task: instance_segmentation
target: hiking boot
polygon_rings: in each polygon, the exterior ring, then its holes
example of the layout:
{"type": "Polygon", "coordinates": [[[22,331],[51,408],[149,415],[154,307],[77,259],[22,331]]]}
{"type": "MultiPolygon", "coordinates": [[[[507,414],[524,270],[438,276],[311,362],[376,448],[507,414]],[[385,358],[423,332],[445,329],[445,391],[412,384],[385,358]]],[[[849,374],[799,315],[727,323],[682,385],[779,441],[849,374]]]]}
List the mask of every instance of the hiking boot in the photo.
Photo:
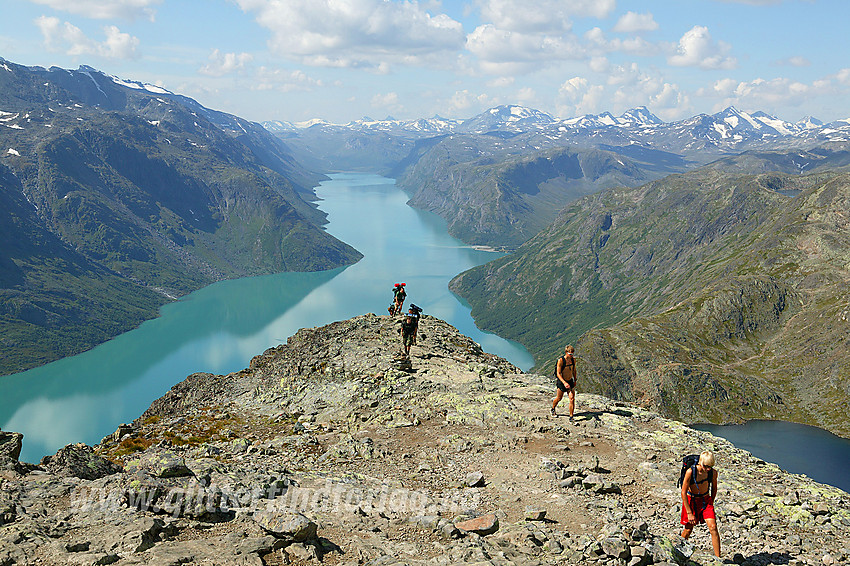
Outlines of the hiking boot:
{"type": "Polygon", "coordinates": [[[572,423],[576,421],[574,421],[574,417],[572,416],[569,417],[569,423],[570,421],[572,423]]]}
{"type": "Polygon", "coordinates": [[[556,417],[557,416],[555,408],[551,408],[550,413],[550,414],[552,417],[556,417]]]}

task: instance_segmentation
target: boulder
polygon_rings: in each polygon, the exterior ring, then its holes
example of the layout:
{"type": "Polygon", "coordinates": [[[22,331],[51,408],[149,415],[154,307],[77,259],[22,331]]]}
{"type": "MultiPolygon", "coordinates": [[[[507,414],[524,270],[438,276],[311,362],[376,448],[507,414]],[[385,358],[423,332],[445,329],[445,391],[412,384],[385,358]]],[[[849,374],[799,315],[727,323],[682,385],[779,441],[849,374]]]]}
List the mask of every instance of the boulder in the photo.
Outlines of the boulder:
{"type": "Polygon", "coordinates": [[[471,487],[481,487],[485,485],[485,477],[481,471],[471,473],[466,476],[465,481],[466,486],[471,487]]]}
{"type": "Polygon", "coordinates": [[[168,478],[193,476],[193,473],[185,463],[183,459],[170,452],[160,452],[158,453],[146,453],[140,459],[130,462],[127,466],[128,471],[142,470],[155,477],[162,478],[168,478]]]}
{"type": "Polygon", "coordinates": [[[495,513],[491,513],[486,515],[455,523],[455,527],[460,530],[469,533],[475,533],[482,536],[490,535],[498,531],[499,527],[499,520],[495,513]]]}
{"type": "Polygon", "coordinates": [[[258,511],[253,516],[254,520],[266,531],[270,534],[278,538],[288,539],[295,542],[302,542],[316,538],[317,529],[317,525],[305,516],[299,513],[292,513],[272,511],[258,511]]]}
{"type": "Polygon", "coordinates": [[[0,465],[18,462],[21,454],[23,434],[14,432],[0,431],[0,465]]]}
{"type": "Polygon", "coordinates": [[[68,445],[58,451],[55,455],[43,457],[39,465],[56,475],[63,477],[75,477],[88,480],[94,480],[121,472],[122,468],[118,465],[96,454],[90,446],[82,443],[68,445]]]}

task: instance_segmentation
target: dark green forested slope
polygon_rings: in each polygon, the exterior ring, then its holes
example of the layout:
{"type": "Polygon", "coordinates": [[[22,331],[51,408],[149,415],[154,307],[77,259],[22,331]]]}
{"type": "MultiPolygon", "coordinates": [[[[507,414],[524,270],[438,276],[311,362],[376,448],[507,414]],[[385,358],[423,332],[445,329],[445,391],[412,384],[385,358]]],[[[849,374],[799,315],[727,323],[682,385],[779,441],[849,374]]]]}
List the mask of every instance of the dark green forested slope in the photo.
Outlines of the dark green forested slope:
{"type": "Polygon", "coordinates": [[[850,175],[845,173],[737,175],[707,170],[669,177],[632,189],[609,190],[580,200],[564,210],[554,224],[519,249],[517,253],[459,275],[451,287],[470,302],[478,325],[525,344],[546,371],[567,342],[577,344],[584,389],[638,402],[688,421],[722,421],[745,417],[775,417],[817,424],[850,436],[846,407],[850,399],[850,351],[848,347],[848,281],[850,274],[850,175]],[[794,199],[776,191],[803,191],[794,199]]]}

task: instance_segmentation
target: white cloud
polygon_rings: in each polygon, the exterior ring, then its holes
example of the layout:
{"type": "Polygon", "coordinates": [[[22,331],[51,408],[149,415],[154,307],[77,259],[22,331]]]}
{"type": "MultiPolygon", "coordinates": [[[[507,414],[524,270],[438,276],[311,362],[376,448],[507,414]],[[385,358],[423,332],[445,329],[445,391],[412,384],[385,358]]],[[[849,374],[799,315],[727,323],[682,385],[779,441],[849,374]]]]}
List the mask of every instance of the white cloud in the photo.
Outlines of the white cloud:
{"type": "Polygon", "coordinates": [[[217,48],[209,55],[209,63],[203,66],[199,71],[202,74],[218,77],[236,72],[245,68],[253,59],[253,55],[246,53],[221,53],[217,48]]]}
{"type": "Polygon", "coordinates": [[[527,104],[531,103],[537,100],[537,95],[533,88],[529,87],[523,87],[516,93],[515,98],[517,101],[522,103],[527,104]]]}
{"type": "Polygon", "coordinates": [[[382,64],[401,62],[408,64],[422,63],[430,56],[461,49],[464,39],[463,25],[444,14],[432,15],[414,2],[401,2],[378,0],[339,0],[321,2],[321,9],[314,0],[234,0],[244,12],[253,13],[259,25],[271,31],[270,50],[283,57],[294,58],[311,65],[338,67],[378,67],[382,64]]]}
{"type": "Polygon", "coordinates": [[[48,6],[55,10],[71,13],[94,19],[109,19],[120,18],[132,20],[138,18],[150,19],[152,22],[155,18],[155,6],[162,3],[163,0],[38,0],[29,0],[35,3],[48,6]]]}
{"type": "Polygon", "coordinates": [[[476,0],[475,4],[478,8],[482,22],[492,25],[501,30],[528,33],[547,33],[568,31],[572,29],[572,17],[586,17],[605,18],[616,8],[616,0],[574,0],[567,2],[560,0],[536,0],[532,6],[525,0],[476,0]]]}
{"type": "Polygon", "coordinates": [[[513,85],[516,79],[512,76],[503,76],[494,79],[488,82],[487,86],[498,88],[507,87],[513,85]]]}
{"type": "Polygon", "coordinates": [[[480,94],[476,95],[465,89],[460,91],[456,91],[451,97],[446,106],[450,116],[460,112],[466,112],[470,110],[482,109],[495,104],[495,100],[490,97],[486,94],[480,94]]]}
{"type": "Polygon", "coordinates": [[[589,62],[589,68],[593,71],[598,73],[602,73],[606,72],[609,68],[610,64],[609,60],[603,56],[599,56],[595,57],[592,57],[589,62]]]}
{"type": "Polygon", "coordinates": [[[484,71],[496,74],[510,74],[539,69],[541,64],[570,59],[583,59],[587,54],[585,48],[580,45],[570,33],[563,36],[519,33],[500,29],[491,24],[485,24],[476,28],[467,38],[466,49],[478,58],[484,71]],[[506,63],[515,64],[512,68],[505,68],[506,63]]]}
{"type": "Polygon", "coordinates": [[[764,6],[780,4],[784,0],[714,0],[726,3],[737,3],[751,5],[760,6],[764,6]]]}
{"type": "Polygon", "coordinates": [[[310,77],[301,70],[288,71],[279,69],[270,69],[262,65],[258,70],[254,78],[254,82],[251,89],[260,91],[269,90],[276,90],[282,92],[305,91],[309,91],[314,88],[323,86],[322,81],[310,77]]]}
{"type": "Polygon", "coordinates": [[[732,105],[748,108],[766,108],[773,109],[783,107],[798,107],[816,96],[834,93],[836,89],[836,81],[841,82],[841,73],[830,79],[817,80],[810,84],[783,77],[767,80],[760,78],[749,81],[739,81],[727,78],[717,81],[707,88],[699,89],[696,95],[715,99],[714,108],[720,110],[732,105]]]}
{"type": "Polygon", "coordinates": [[[649,42],[638,36],[624,39],[618,38],[608,39],[600,27],[594,27],[586,32],[584,36],[588,43],[588,47],[594,51],[609,52],[621,52],[630,53],[636,55],[650,56],[658,53],[660,49],[658,45],[649,42]]]}
{"type": "Polygon", "coordinates": [[[627,33],[634,33],[657,30],[659,26],[651,13],[641,14],[630,11],[620,17],[612,29],[616,32],[627,33]]]}
{"type": "Polygon", "coordinates": [[[572,116],[598,112],[601,108],[601,103],[604,93],[604,87],[601,85],[592,85],[585,77],[574,77],[567,80],[560,86],[557,105],[557,113],[561,116],[572,116]]]}
{"type": "Polygon", "coordinates": [[[382,94],[377,94],[373,96],[370,102],[371,106],[377,109],[381,109],[390,112],[398,112],[403,110],[403,106],[397,93],[393,92],[382,94]]]}
{"type": "Polygon", "coordinates": [[[835,79],[840,83],[846,85],[850,85],[850,68],[843,68],[835,75],[835,79]]]}
{"type": "Polygon", "coordinates": [[[53,17],[41,16],[34,21],[41,32],[46,48],[52,51],[60,51],[72,56],[83,55],[94,55],[114,59],[131,59],[137,57],[138,38],[122,32],[115,26],[107,26],[103,28],[106,39],[100,43],[87,37],[81,29],[67,22],[62,23],[58,18],[53,17]]]}
{"type": "Polygon", "coordinates": [[[655,73],[642,71],[634,64],[617,70],[620,74],[617,80],[610,83],[618,87],[612,96],[613,106],[624,109],[644,105],[651,108],[653,112],[663,119],[668,120],[682,117],[691,111],[690,99],[676,84],[667,82],[663,76],[655,73]]]}
{"type": "Polygon", "coordinates": [[[726,56],[730,49],[729,45],[722,42],[716,42],[711,36],[707,27],[701,26],[695,26],[685,33],[679,41],[677,53],[668,58],[668,63],[675,66],[694,66],[706,69],[728,69],[733,68],[738,64],[735,58],[726,56]]]}
{"type": "Polygon", "coordinates": [[[807,67],[811,66],[811,61],[805,57],[801,56],[795,56],[777,62],[781,65],[785,65],[795,67],[807,67]]]}

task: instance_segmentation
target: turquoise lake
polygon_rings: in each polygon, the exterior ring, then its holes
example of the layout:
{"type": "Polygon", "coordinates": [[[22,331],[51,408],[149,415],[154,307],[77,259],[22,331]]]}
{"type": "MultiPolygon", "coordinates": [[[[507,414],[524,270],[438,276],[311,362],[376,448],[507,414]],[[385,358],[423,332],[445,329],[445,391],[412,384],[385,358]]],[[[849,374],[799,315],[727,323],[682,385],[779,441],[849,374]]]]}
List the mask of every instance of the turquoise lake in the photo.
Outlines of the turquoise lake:
{"type": "Polygon", "coordinates": [[[301,327],[313,327],[367,313],[386,314],[394,282],[405,282],[410,301],[422,307],[425,313],[444,319],[481,344],[486,351],[502,356],[525,370],[534,362],[523,346],[477,329],[469,314],[470,308],[448,290],[447,282],[458,273],[496,258],[501,254],[474,249],[447,235],[445,222],[435,215],[409,208],[406,195],[395,186],[394,180],[370,174],[336,174],[316,188],[322,210],[328,214],[328,232],[358,249],[365,257],[353,266],[319,273],[285,273],[216,283],[161,308],[161,316],[84,353],[25,372],[0,378],[0,428],[25,434],[21,460],[33,462],[72,442],[97,443],[121,423],[132,421],[173,385],[194,372],[225,374],[246,367],[252,357],[283,342],[301,327]]]}

